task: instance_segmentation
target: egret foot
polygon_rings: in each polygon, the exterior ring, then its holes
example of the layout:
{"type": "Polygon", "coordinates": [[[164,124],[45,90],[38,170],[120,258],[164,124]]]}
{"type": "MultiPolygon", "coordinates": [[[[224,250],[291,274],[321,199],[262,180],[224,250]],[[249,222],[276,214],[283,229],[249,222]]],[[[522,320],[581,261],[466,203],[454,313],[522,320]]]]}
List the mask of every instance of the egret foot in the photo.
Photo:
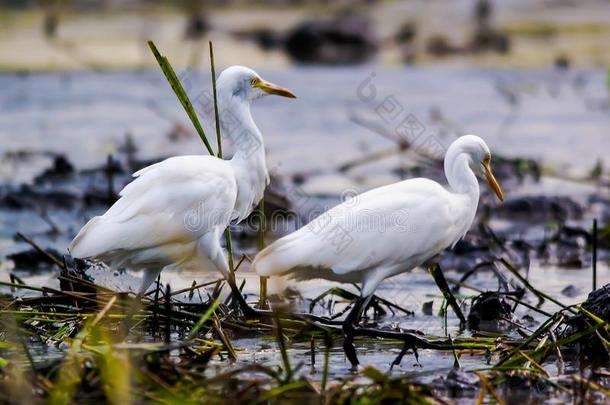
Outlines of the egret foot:
{"type": "Polygon", "coordinates": [[[343,326],[344,337],[343,348],[345,354],[352,366],[355,370],[359,364],[359,359],[358,361],[357,355],[354,344],[353,345],[354,340],[354,336],[355,328],[351,323],[349,324],[345,323],[343,326]]]}
{"type": "Polygon", "coordinates": [[[412,349],[414,356],[416,360],[417,364],[419,364],[418,355],[417,349],[413,342],[408,341],[404,341],[403,347],[398,355],[391,365],[390,370],[392,370],[394,366],[398,366],[409,349],[412,349]]]}
{"type": "MultiPolygon", "coordinates": [[[[372,295],[370,301],[365,310],[368,310],[369,307],[372,307],[377,315],[382,316],[386,316],[389,310],[394,316],[397,310],[408,315],[414,315],[414,312],[406,309],[402,307],[376,295],[372,295]]],[[[315,306],[323,299],[329,295],[337,296],[347,300],[356,300],[359,296],[349,291],[339,287],[332,287],[311,300],[309,309],[311,313],[315,306]]],[[[340,316],[343,312],[332,316],[332,318],[340,316]]]]}

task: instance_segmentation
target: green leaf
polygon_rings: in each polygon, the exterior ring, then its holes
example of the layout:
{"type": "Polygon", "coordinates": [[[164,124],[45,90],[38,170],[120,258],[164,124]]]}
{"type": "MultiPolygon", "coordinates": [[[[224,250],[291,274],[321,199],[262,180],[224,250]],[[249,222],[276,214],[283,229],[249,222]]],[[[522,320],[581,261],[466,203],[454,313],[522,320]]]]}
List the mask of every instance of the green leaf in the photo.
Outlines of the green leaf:
{"type": "Polygon", "coordinates": [[[170,63],[166,57],[161,55],[153,42],[148,40],[148,44],[166,78],[182,105],[201,139],[205,145],[208,151],[211,155],[215,155],[213,150],[206,136],[195,111],[189,98],[170,63]]]}

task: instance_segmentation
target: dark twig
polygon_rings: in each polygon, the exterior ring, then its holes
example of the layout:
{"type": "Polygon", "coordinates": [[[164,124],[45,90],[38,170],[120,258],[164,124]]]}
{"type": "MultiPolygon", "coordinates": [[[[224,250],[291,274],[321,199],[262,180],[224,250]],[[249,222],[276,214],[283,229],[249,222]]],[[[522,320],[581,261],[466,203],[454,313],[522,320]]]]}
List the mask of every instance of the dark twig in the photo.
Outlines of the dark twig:
{"type": "Polygon", "coordinates": [[[519,272],[515,267],[504,258],[500,258],[499,261],[512,273],[524,284],[526,288],[533,292],[540,300],[539,305],[543,303],[545,299],[550,301],[554,303],[560,307],[569,311],[574,314],[578,313],[573,309],[568,307],[549,295],[537,289],[530,284],[519,272]]]}
{"type": "Polygon", "coordinates": [[[592,242],[592,286],[594,292],[597,288],[597,250],[598,230],[598,226],[596,217],[593,221],[592,242]]]}
{"type": "Polygon", "coordinates": [[[168,283],[166,287],[165,300],[165,343],[168,344],[171,342],[171,289],[168,283]]]}
{"type": "Polygon", "coordinates": [[[61,269],[66,270],[66,268],[63,262],[53,255],[49,253],[37,244],[30,238],[19,232],[16,233],[17,237],[18,237],[27,243],[31,246],[37,251],[45,256],[55,264],[61,269]]]}

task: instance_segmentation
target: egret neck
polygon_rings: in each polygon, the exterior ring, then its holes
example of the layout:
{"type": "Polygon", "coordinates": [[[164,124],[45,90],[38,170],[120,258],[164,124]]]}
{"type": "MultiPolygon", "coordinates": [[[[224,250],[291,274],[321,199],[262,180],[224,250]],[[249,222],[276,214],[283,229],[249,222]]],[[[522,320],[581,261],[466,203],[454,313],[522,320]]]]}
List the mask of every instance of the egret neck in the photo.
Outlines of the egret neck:
{"type": "Polygon", "coordinates": [[[262,135],[253,120],[250,109],[250,100],[230,93],[225,97],[220,98],[219,104],[221,127],[223,136],[229,138],[234,148],[235,152],[229,163],[234,171],[237,184],[238,192],[232,219],[240,221],[246,218],[263,196],[264,190],[269,182],[269,176],[267,171],[264,144],[262,135]]]}
{"type": "Polygon", "coordinates": [[[470,157],[468,152],[459,140],[452,143],[446,153],[444,161],[444,171],[450,188],[453,193],[463,195],[466,200],[466,205],[467,215],[464,219],[464,224],[465,228],[463,232],[465,235],[476,214],[480,194],[479,185],[476,176],[470,166],[470,157]]]}

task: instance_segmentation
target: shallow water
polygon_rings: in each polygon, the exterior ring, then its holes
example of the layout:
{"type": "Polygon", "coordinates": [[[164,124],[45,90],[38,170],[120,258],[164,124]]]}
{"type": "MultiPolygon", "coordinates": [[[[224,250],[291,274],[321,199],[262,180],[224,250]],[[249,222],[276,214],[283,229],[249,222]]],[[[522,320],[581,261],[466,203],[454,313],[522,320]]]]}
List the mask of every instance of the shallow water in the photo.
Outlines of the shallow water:
{"type": "MultiPolygon", "coordinates": [[[[355,68],[300,68],[260,73],[267,79],[286,86],[299,95],[296,101],[270,97],[256,103],[253,109],[255,118],[265,138],[269,167],[280,176],[302,171],[331,171],[342,163],[393,144],[353,120],[364,121],[391,133],[411,113],[421,127],[408,136],[418,147],[431,137],[443,148],[459,134],[474,133],[485,138],[494,152],[504,155],[538,158],[545,164],[562,172],[581,172],[590,170],[597,159],[602,158],[610,143],[605,131],[610,123],[610,111],[607,106],[609,95],[604,72],[514,71],[437,68],[381,68],[374,65],[355,68]]],[[[204,152],[196,136],[185,136],[173,143],[167,137],[174,123],[180,123],[190,130],[191,126],[161,73],[155,70],[137,72],[0,75],[0,129],[1,151],[53,151],[63,153],[79,167],[90,167],[103,163],[108,154],[117,152],[127,133],[133,136],[142,158],[204,152]]],[[[187,69],[180,74],[196,106],[203,101],[204,125],[209,129],[208,76],[187,69]]],[[[36,166],[30,160],[25,167],[3,157],[0,174],[3,181],[21,181],[30,177],[36,166]]],[[[357,171],[347,176],[346,182],[353,182],[361,173],[357,171]]],[[[376,164],[372,169],[379,176],[386,167],[376,164]]]]}

